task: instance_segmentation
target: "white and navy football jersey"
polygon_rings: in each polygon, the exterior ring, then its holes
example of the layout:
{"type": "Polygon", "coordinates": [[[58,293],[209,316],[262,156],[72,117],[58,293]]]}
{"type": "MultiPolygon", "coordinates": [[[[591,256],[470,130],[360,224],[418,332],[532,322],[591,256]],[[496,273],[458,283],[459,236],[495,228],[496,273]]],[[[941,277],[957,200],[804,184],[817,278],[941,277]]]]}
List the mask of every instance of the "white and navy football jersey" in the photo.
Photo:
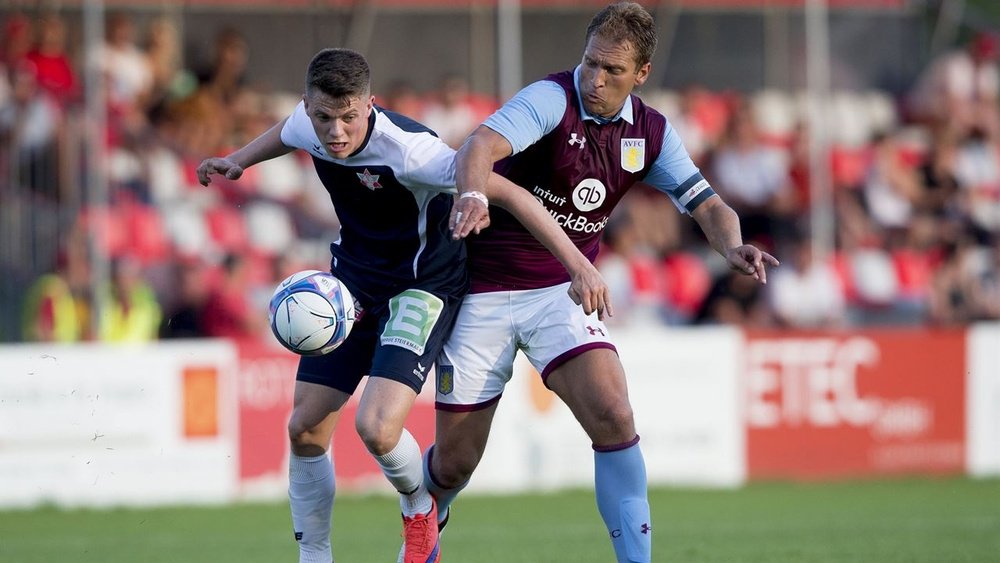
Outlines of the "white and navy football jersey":
{"type": "Polygon", "coordinates": [[[335,159],[325,152],[301,101],[281,130],[281,140],[287,146],[303,149],[312,156],[318,175],[329,194],[341,224],[340,239],[331,244],[332,259],[331,271],[343,280],[363,305],[385,300],[405,289],[422,289],[436,293],[462,295],[468,288],[465,243],[452,239],[448,223],[455,187],[455,152],[426,127],[404,116],[375,107],[370,115],[367,136],[361,147],[345,159],[335,159]]]}

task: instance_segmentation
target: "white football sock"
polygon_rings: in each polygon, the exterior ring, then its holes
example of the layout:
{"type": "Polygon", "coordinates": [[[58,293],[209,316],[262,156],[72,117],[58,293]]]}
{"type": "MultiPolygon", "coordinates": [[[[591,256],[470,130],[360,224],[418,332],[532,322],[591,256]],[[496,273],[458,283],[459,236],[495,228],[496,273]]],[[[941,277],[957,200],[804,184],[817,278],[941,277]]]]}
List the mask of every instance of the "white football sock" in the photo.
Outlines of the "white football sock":
{"type": "Polygon", "coordinates": [[[408,517],[430,512],[432,505],[432,498],[423,483],[422,457],[419,445],[410,433],[404,428],[398,444],[388,453],[380,456],[373,456],[376,461],[389,481],[400,493],[400,504],[403,514],[408,517]]]}
{"type": "Polygon", "coordinates": [[[289,468],[289,487],[288,492],[295,537],[299,545],[300,554],[299,563],[332,563],[332,553],[330,537],[332,512],[335,492],[335,480],[332,460],[326,454],[314,457],[301,457],[291,453],[289,468]]]}

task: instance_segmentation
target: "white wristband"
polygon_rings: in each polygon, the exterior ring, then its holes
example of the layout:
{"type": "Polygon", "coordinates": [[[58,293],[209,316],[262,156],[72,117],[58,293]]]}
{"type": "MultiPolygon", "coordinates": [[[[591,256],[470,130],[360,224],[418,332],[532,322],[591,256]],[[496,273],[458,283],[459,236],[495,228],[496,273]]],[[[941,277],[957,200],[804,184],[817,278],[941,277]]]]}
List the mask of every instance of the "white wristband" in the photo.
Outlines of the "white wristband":
{"type": "Polygon", "coordinates": [[[471,198],[475,198],[486,206],[489,207],[489,202],[487,197],[482,193],[478,191],[471,191],[460,194],[460,199],[471,198]]]}

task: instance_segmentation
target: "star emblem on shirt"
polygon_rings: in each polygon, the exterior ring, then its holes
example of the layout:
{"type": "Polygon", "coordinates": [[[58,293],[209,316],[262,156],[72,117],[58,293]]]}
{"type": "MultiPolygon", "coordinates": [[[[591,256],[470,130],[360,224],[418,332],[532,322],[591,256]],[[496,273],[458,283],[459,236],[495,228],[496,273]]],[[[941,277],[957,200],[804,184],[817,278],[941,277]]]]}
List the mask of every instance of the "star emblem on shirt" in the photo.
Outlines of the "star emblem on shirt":
{"type": "Polygon", "coordinates": [[[370,173],[366,168],[363,173],[356,173],[362,184],[368,189],[373,191],[383,187],[378,181],[380,175],[374,175],[370,173]]]}

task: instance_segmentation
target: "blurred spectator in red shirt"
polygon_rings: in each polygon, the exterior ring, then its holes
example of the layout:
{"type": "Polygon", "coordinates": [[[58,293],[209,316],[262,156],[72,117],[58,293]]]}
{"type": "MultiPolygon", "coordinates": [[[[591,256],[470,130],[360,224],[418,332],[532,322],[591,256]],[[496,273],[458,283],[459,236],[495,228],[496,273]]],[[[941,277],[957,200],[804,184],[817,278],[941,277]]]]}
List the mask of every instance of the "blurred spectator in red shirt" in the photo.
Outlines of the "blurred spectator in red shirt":
{"type": "Polygon", "coordinates": [[[210,292],[202,312],[202,326],[206,336],[238,338],[256,335],[263,326],[264,313],[253,310],[248,294],[249,290],[249,265],[245,258],[237,254],[229,254],[223,259],[222,270],[222,278],[217,286],[210,292]]]}
{"type": "Polygon", "coordinates": [[[34,64],[40,87],[49,93],[63,106],[76,100],[79,94],[79,82],[71,60],[66,51],[67,34],[65,21],[58,14],[49,14],[41,19],[39,23],[37,44],[26,56],[34,64]]]}

